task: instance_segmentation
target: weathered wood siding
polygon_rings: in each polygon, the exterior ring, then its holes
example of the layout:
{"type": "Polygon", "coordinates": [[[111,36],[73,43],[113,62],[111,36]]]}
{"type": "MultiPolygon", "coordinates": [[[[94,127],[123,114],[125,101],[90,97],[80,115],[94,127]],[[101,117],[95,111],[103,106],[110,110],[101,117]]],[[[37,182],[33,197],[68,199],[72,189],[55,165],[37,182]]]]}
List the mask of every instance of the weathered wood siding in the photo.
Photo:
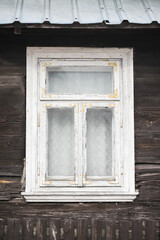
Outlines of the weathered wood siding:
{"type": "MultiPolygon", "coordinates": [[[[64,219],[79,219],[80,229],[83,224],[86,229],[86,223],[83,218],[93,220],[99,219],[107,221],[124,220],[156,220],[160,219],[160,29],[140,30],[112,30],[108,29],[104,30],[66,30],[42,29],[36,30],[28,29],[22,30],[21,35],[13,35],[13,29],[0,29],[0,201],[0,206],[1,218],[8,219],[5,224],[11,226],[14,224],[12,218],[23,218],[23,221],[30,221],[25,219],[26,217],[34,221],[32,218],[38,217],[46,219],[46,215],[50,218],[48,224],[52,224],[52,218],[64,219]],[[26,46],[68,46],[103,47],[134,47],[134,71],[135,93],[135,149],[136,171],[136,187],[139,191],[139,195],[133,203],[90,203],[78,204],[56,203],[44,204],[27,203],[23,200],[17,199],[21,197],[21,179],[23,167],[23,160],[25,157],[25,101],[26,57],[26,46]]],[[[127,226],[120,223],[118,224],[124,235],[126,230],[122,227],[127,226]]],[[[43,227],[38,230],[43,232],[43,227]]],[[[137,221],[133,228],[139,223],[137,221]]],[[[65,239],[73,239],[69,237],[65,239]]],[[[59,224],[58,219],[56,224],[59,224]]],[[[108,226],[107,231],[110,231],[108,226]]],[[[126,239],[122,237],[119,239],[126,239]]]]}
{"type": "Polygon", "coordinates": [[[79,218],[75,219],[71,218],[70,219],[58,218],[37,218],[32,217],[20,219],[21,218],[7,218],[7,220],[0,220],[0,239],[7,240],[35,240],[33,239],[42,240],[61,240],[59,239],[68,240],[159,240],[159,222],[155,220],[151,220],[143,221],[139,220],[127,221],[126,220],[116,221],[106,219],[88,218],[79,218]]]}

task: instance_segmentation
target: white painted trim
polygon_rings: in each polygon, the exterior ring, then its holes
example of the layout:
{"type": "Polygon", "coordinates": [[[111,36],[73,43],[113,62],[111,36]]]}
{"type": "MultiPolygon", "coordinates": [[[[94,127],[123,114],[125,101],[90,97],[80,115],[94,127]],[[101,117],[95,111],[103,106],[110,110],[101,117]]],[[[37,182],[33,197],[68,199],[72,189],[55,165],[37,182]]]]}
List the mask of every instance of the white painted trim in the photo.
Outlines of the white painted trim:
{"type": "MultiPolygon", "coordinates": [[[[135,190],[135,173],[134,150],[134,126],[133,81],[133,49],[123,48],[62,48],[56,47],[50,48],[29,47],[27,50],[27,101],[26,116],[27,120],[26,125],[26,190],[21,194],[25,197],[26,201],[39,202],[80,202],[100,202],[133,201],[138,193],[135,190]],[[97,101],[103,105],[107,103],[111,104],[115,103],[120,105],[119,110],[120,108],[120,133],[118,136],[118,140],[122,144],[116,144],[120,152],[120,160],[117,160],[120,179],[119,184],[94,187],[91,188],[87,185],[85,188],[72,186],[65,187],[52,186],[49,184],[42,184],[43,168],[43,162],[39,154],[39,147],[43,146],[42,142],[38,140],[41,134],[39,130],[39,125],[43,124],[42,116],[40,113],[40,108],[41,102],[49,104],[49,100],[54,103],[56,99],[62,106],[66,100],[76,101],[80,106],[81,101],[94,101],[94,105],[97,101]],[[40,90],[43,86],[43,81],[39,62],[48,61],[57,62],[57,59],[64,61],[76,62],[75,60],[81,61],[81,59],[88,60],[93,59],[97,62],[106,59],[112,62],[117,61],[118,63],[117,79],[119,84],[118,89],[118,96],[109,98],[105,96],[73,96],[70,98],[55,97],[40,98],[40,90]]],[[[78,174],[82,176],[82,157],[81,153],[78,153],[79,161],[78,174]]],[[[82,119],[82,114],[79,106],[79,118],[82,119]]],[[[83,131],[79,126],[79,134],[83,131]]],[[[79,180],[79,187],[81,184],[82,180],[79,180]]],[[[81,120],[77,123],[82,125],[81,120]]],[[[78,144],[82,145],[81,140],[78,144]]]]}
{"type": "Polygon", "coordinates": [[[65,58],[61,59],[54,59],[56,60],[48,59],[39,59],[39,65],[40,85],[40,100],[92,100],[119,100],[119,78],[120,60],[116,59],[112,59],[112,60],[104,58],[105,59],[98,59],[96,60],[92,58],[86,59],[74,59],[65,58]],[[47,75],[47,70],[57,67],[64,67],[75,66],[76,63],[76,66],[87,67],[85,66],[92,67],[99,67],[97,66],[103,67],[107,67],[107,68],[112,70],[113,72],[114,83],[113,86],[113,92],[104,94],[59,94],[47,93],[46,84],[47,75]],[[116,95],[114,94],[117,93],[116,95]]]}
{"type": "Polygon", "coordinates": [[[83,121],[82,125],[84,133],[83,134],[83,164],[85,167],[83,171],[83,173],[86,177],[86,181],[85,186],[100,186],[98,187],[107,186],[121,186],[121,182],[120,157],[120,129],[120,112],[119,101],[115,101],[109,102],[111,101],[106,101],[100,102],[102,101],[94,102],[89,101],[86,103],[82,103],[82,108],[84,112],[83,121]],[[113,137],[112,135],[113,146],[112,146],[114,153],[112,156],[112,160],[114,163],[114,169],[113,173],[111,177],[106,177],[106,181],[102,180],[101,181],[101,177],[88,178],[86,173],[87,171],[87,144],[86,139],[87,131],[86,126],[87,124],[85,120],[86,119],[87,109],[101,108],[103,107],[107,107],[108,109],[112,109],[112,119],[113,137]]]}
{"type": "Polygon", "coordinates": [[[37,177],[40,178],[39,183],[39,187],[46,186],[55,186],[53,187],[60,186],[77,186],[78,182],[76,177],[79,171],[79,164],[78,157],[79,159],[78,150],[78,137],[79,121],[78,117],[79,105],[77,102],[73,102],[63,101],[64,102],[56,101],[41,101],[40,104],[40,110],[39,108],[41,123],[40,121],[38,145],[39,152],[40,170],[40,176],[37,177]],[[67,177],[52,177],[48,176],[48,167],[47,156],[48,148],[47,143],[48,135],[47,131],[48,127],[47,112],[48,109],[60,109],[63,108],[73,108],[74,110],[74,131],[75,145],[74,152],[75,160],[74,164],[75,170],[75,176],[67,177]]]}
{"type": "Polygon", "coordinates": [[[122,192],[111,192],[113,193],[108,192],[108,194],[105,190],[105,192],[101,191],[102,192],[97,192],[88,194],[88,193],[81,194],[80,192],[77,194],[73,193],[75,192],[66,193],[66,194],[61,192],[57,193],[50,193],[52,192],[45,193],[41,192],[33,193],[28,193],[26,192],[21,194],[26,198],[26,200],[29,202],[131,202],[134,200],[138,193],[135,192],[127,193],[120,191],[122,192]]]}

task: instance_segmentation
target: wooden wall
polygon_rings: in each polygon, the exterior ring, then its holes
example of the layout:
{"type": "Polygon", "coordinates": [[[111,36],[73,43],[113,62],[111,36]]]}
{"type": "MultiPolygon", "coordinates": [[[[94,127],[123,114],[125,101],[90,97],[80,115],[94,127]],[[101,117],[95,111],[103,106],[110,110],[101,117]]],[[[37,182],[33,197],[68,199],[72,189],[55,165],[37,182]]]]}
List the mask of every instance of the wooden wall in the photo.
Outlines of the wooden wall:
{"type": "Polygon", "coordinates": [[[0,201],[0,217],[39,217],[52,217],[79,218],[88,217],[92,219],[97,218],[105,218],[109,220],[156,220],[160,219],[160,29],[133,30],[129,29],[115,30],[108,29],[104,30],[91,30],[87,29],[83,30],[61,29],[57,30],[51,29],[22,29],[21,35],[13,35],[13,29],[0,29],[0,201]],[[26,67],[26,46],[68,46],[103,47],[134,47],[134,70],[135,92],[135,150],[136,172],[136,187],[139,191],[139,195],[133,203],[85,203],[81,204],[61,203],[26,203],[21,197],[21,179],[23,167],[23,160],[25,157],[25,101],[26,67]]]}

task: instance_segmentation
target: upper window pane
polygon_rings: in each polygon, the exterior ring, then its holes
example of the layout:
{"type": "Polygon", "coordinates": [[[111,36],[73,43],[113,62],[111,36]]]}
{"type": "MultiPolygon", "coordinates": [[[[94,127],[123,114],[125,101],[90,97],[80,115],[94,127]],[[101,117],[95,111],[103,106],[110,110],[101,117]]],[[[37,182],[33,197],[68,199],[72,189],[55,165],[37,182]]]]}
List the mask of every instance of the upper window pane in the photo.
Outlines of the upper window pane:
{"type": "Polygon", "coordinates": [[[113,92],[113,78],[112,67],[102,66],[93,67],[91,66],[63,66],[59,67],[56,67],[48,68],[47,75],[47,93],[58,94],[108,94],[113,92]]]}

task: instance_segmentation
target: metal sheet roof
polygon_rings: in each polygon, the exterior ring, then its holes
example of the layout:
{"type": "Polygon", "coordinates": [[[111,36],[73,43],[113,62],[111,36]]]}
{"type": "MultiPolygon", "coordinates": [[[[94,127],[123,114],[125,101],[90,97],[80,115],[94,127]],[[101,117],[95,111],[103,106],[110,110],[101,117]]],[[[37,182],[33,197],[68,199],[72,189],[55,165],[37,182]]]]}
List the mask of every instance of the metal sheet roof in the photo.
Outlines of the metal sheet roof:
{"type": "Polygon", "coordinates": [[[127,20],[130,23],[145,24],[149,24],[156,20],[160,24],[160,0],[0,0],[0,24],[10,24],[16,21],[23,23],[42,23],[48,21],[52,24],[73,24],[74,22],[78,22],[81,24],[92,24],[106,22],[106,24],[120,24],[123,20],[127,20]]]}

